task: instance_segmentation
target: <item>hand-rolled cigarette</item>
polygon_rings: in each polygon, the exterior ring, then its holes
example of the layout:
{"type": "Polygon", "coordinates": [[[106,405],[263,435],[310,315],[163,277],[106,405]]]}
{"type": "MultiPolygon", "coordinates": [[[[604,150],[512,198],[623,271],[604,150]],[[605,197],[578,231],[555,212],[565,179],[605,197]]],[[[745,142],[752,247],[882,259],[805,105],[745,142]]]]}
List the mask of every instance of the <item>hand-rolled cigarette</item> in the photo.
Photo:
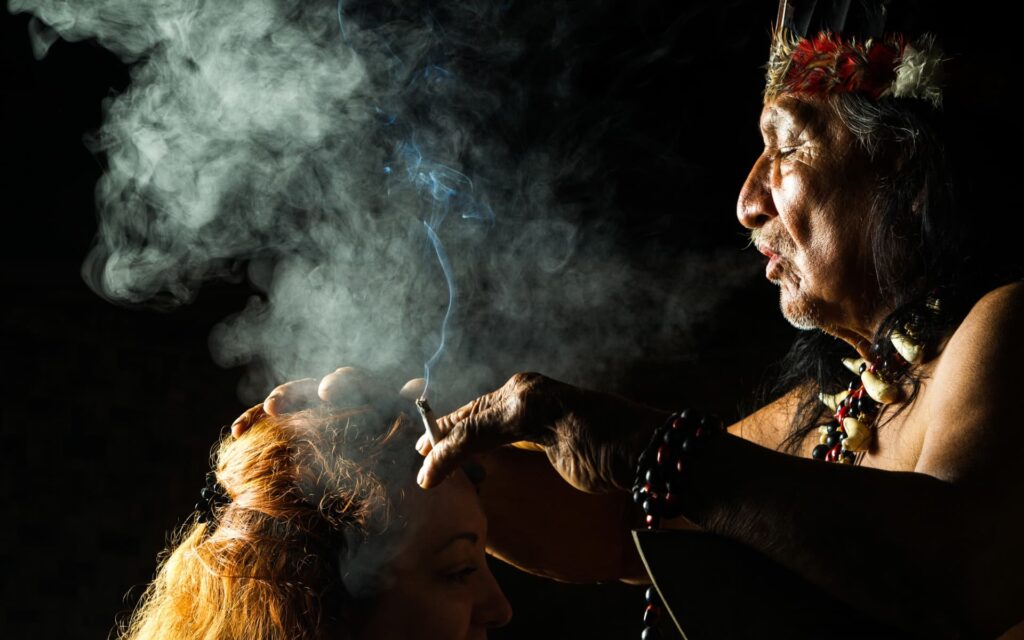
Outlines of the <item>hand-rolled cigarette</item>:
{"type": "Polygon", "coordinates": [[[428,402],[425,397],[420,397],[415,402],[421,416],[426,431],[429,436],[432,445],[435,445],[443,436],[437,423],[436,418],[428,402]]]}

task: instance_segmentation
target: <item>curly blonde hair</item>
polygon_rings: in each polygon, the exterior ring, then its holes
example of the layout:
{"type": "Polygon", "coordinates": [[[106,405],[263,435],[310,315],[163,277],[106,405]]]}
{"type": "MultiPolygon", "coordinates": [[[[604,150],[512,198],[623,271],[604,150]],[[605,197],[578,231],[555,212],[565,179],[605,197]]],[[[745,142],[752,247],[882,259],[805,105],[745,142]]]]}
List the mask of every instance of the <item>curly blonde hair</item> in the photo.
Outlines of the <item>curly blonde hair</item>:
{"type": "Polygon", "coordinates": [[[411,428],[401,428],[408,418],[401,416],[390,425],[368,409],[342,412],[316,409],[280,417],[257,413],[249,430],[237,440],[228,436],[221,440],[212,461],[216,477],[230,499],[205,522],[193,517],[178,533],[175,544],[163,554],[156,574],[129,620],[119,626],[118,640],[211,640],[215,639],[310,640],[347,638],[358,623],[352,604],[369,593],[355,593],[343,575],[343,565],[365,542],[395,529],[395,488],[411,482],[415,467],[411,428]]]}

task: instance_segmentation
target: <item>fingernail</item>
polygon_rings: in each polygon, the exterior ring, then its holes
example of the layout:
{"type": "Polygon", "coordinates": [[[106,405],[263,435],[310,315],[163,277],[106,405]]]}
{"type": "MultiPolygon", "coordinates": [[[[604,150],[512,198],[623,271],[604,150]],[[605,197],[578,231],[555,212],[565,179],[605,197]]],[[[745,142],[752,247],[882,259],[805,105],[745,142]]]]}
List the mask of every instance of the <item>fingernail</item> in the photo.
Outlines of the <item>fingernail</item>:
{"type": "Polygon", "coordinates": [[[421,467],[418,473],[417,478],[417,484],[424,488],[426,488],[424,484],[424,480],[426,475],[426,471],[425,467],[421,467]]]}
{"type": "Polygon", "coordinates": [[[429,439],[425,434],[422,436],[420,436],[415,445],[416,450],[421,454],[419,455],[425,455],[425,450],[429,439]]]}

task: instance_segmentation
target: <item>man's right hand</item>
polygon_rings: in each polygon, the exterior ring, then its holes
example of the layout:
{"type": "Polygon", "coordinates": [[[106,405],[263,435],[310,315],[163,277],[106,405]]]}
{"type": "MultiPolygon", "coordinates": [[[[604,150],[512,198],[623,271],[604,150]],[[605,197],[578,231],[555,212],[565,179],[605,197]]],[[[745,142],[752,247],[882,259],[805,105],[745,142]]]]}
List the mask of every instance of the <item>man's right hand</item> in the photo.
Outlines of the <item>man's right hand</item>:
{"type": "Polygon", "coordinates": [[[573,487],[589,493],[604,493],[616,490],[628,490],[631,483],[635,459],[657,425],[664,421],[668,414],[607,394],[581,389],[536,373],[519,373],[494,392],[481,396],[439,420],[438,424],[445,437],[433,445],[426,439],[421,439],[417,447],[426,457],[419,476],[420,485],[427,488],[437,485],[470,456],[514,444],[544,452],[552,466],[573,487]]]}
{"type": "MultiPolygon", "coordinates": [[[[584,582],[640,578],[643,574],[628,532],[640,520],[627,493],[607,493],[625,487],[632,479],[632,458],[666,414],[611,395],[584,390],[537,374],[516,374],[499,389],[469,403],[437,421],[446,435],[433,451],[426,435],[417,445],[431,469],[430,483],[437,484],[476,451],[484,454],[478,459],[488,471],[480,495],[491,523],[489,551],[525,570],[562,580],[584,582]],[[501,446],[509,444],[536,452],[528,453],[501,446]],[[605,495],[584,495],[574,488],[605,495]]],[[[423,380],[411,380],[399,393],[362,370],[343,366],[320,381],[305,379],[286,383],[274,389],[263,404],[246,411],[231,427],[236,438],[248,428],[251,417],[262,410],[272,415],[302,410],[324,402],[347,406],[398,404],[408,412],[412,401],[422,394],[423,380]]]]}
{"type": "MultiPolygon", "coordinates": [[[[427,489],[438,484],[470,457],[508,445],[516,445],[545,453],[552,466],[572,487],[592,493],[629,489],[635,458],[653,429],[664,420],[667,414],[612,395],[586,390],[534,373],[517,373],[494,392],[479,397],[437,421],[444,437],[433,446],[425,435],[416,446],[425,459],[418,482],[427,489]]],[[[415,399],[422,390],[422,380],[409,381],[399,394],[365,371],[352,367],[341,367],[319,381],[309,378],[285,383],[275,388],[262,405],[269,416],[298,411],[323,402],[350,407],[369,406],[409,410],[407,402],[415,399]]],[[[232,432],[236,437],[244,433],[257,407],[253,407],[232,424],[232,432]]]]}

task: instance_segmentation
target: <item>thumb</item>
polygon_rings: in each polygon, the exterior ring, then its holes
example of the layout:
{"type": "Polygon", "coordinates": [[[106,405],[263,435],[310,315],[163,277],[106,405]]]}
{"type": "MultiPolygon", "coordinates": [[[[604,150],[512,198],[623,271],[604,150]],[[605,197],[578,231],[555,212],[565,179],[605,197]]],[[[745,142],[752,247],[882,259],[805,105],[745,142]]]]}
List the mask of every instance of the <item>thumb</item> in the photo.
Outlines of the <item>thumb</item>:
{"type": "MultiPolygon", "coordinates": [[[[421,487],[427,489],[438,485],[471,456],[511,443],[515,438],[502,428],[503,414],[499,406],[489,406],[482,409],[471,411],[462,419],[455,422],[449,420],[444,423],[449,425],[443,438],[434,444],[425,457],[417,479],[421,487]]],[[[456,414],[450,414],[444,418],[451,418],[456,414]]]]}

